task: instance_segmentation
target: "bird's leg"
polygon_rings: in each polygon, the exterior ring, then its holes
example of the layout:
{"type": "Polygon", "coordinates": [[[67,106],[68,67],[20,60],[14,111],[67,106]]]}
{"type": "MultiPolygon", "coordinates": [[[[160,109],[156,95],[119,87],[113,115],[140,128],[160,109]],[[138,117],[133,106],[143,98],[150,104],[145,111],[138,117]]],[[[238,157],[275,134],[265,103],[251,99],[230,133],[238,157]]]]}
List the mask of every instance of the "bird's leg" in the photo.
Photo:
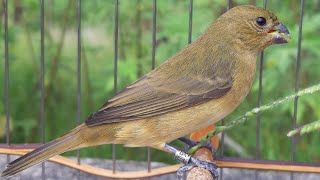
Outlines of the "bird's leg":
{"type": "Polygon", "coordinates": [[[184,143],[188,145],[189,147],[193,147],[197,145],[198,145],[199,142],[189,139],[185,137],[181,137],[177,139],[184,143]]]}
{"type": "Polygon", "coordinates": [[[190,147],[189,149],[189,153],[192,154],[194,154],[199,148],[204,147],[208,149],[212,152],[214,158],[216,154],[216,150],[214,146],[211,141],[212,140],[205,141],[207,142],[202,142],[196,141],[183,137],[177,139],[179,140],[186,144],[190,147]]]}
{"type": "Polygon", "coordinates": [[[165,144],[164,148],[165,150],[170,152],[175,155],[175,158],[181,162],[186,164],[177,170],[177,174],[179,177],[179,179],[184,179],[185,175],[185,172],[196,166],[207,170],[212,174],[215,179],[218,179],[218,175],[217,166],[215,163],[211,162],[203,161],[199,160],[180,150],[176,149],[176,148],[169,145],[165,144]]]}

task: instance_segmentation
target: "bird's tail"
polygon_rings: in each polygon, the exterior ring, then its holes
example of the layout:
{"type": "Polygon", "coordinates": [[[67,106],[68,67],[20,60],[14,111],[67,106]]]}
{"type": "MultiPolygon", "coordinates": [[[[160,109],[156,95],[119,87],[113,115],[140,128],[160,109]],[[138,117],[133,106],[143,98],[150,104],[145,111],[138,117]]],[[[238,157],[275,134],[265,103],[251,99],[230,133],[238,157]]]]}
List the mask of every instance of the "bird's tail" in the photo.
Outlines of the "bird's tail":
{"type": "Polygon", "coordinates": [[[24,155],[9,163],[6,168],[1,174],[1,176],[6,177],[8,177],[16,174],[25,169],[45,161],[50,158],[54,156],[70,150],[78,149],[81,144],[81,140],[79,137],[79,133],[78,133],[81,128],[82,124],[76,128],[72,130],[68,133],[63,136],[48,143],[24,155]]]}

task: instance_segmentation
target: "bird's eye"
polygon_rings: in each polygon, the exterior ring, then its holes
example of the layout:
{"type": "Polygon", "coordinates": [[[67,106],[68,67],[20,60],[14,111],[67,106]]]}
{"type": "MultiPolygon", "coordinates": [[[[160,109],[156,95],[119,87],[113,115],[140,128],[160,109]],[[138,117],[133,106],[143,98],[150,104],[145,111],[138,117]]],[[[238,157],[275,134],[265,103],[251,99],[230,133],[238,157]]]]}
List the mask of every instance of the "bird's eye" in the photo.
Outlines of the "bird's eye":
{"type": "Polygon", "coordinates": [[[261,26],[267,25],[266,24],[266,19],[263,17],[257,17],[256,19],[256,23],[261,26]]]}

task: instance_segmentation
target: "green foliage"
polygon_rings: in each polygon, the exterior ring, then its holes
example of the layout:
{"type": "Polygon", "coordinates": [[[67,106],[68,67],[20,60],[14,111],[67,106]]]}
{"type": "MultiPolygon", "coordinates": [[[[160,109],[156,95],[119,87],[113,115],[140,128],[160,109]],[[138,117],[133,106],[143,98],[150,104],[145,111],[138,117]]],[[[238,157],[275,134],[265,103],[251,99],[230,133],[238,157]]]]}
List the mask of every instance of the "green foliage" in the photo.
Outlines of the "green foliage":
{"type": "MultiPolygon", "coordinates": [[[[11,134],[13,143],[32,143],[39,142],[40,84],[40,13],[39,0],[26,0],[24,1],[9,1],[9,50],[10,72],[10,115],[12,119],[13,129],[11,134]]],[[[75,126],[76,112],[76,64],[77,60],[76,11],[76,1],[45,1],[45,87],[46,91],[45,122],[46,142],[63,134],[75,126]]],[[[83,120],[113,96],[114,60],[114,1],[92,0],[82,2],[82,72],[81,91],[82,95],[81,114],[83,120]]],[[[120,0],[119,9],[119,51],[118,74],[118,90],[122,89],[151,70],[152,16],[152,0],[120,0]]],[[[299,12],[300,4],[296,1],[268,1],[268,9],[272,10],[290,30],[292,40],[289,44],[267,48],[265,52],[264,62],[262,102],[265,104],[294,92],[295,71],[297,55],[299,12]]],[[[169,0],[158,0],[157,5],[157,28],[156,65],[160,64],[187,45],[188,39],[188,33],[189,1],[178,0],[174,2],[169,0]]],[[[291,142],[287,137],[285,133],[292,129],[293,111],[293,103],[287,103],[274,110],[262,113],[261,130],[261,159],[291,160],[291,142]]],[[[320,36],[319,11],[320,6],[318,0],[305,1],[305,10],[301,59],[301,73],[299,86],[303,88],[319,82],[319,53],[320,41],[316,38],[320,36]]],[[[194,4],[192,40],[196,39],[206,28],[213,21],[226,10],[226,0],[196,0],[194,4]]],[[[299,98],[298,109],[298,124],[308,124],[311,120],[320,119],[320,95],[311,95],[299,98]]],[[[297,145],[297,159],[301,161],[319,161],[319,133],[311,133],[300,138],[297,145]]],[[[228,135],[239,143],[254,157],[255,151],[255,135],[256,121],[248,121],[242,126],[228,131],[228,135]]],[[[258,89],[258,78],[253,85],[251,93],[236,111],[226,118],[231,121],[257,105],[258,89]]],[[[117,146],[117,157],[125,159],[145,160],[145,148],[124,148],[117,146]]],[[[111,158],[111,145],[88,148],[80,151],[83,156],[105,158],[111,158]]],[[[154,149],[152,155],[154,161],[174,162],[171,157],[154,149]]],[[[233,0],[232,6],[255,2],[251,0],[233,0]]],[[[4,101],[0,101],[0,119],[5,116],[4,101]]],[[[0,82],[4,82],[4,68],[0,68],[0,82]]],[[[4,44],[0,43],[0,56],[4,57],[4,44]]],[[[4,99],[4,86],[0,85],[0,98],[4,99]]],[[[226,149],[226,155],[237,156],[231,149],[226,149]]],[[[0,33],[3,34],[3,18],[0,18],[0,33]]],[[[263,1],[257,1],[258,6],[263,7],[263,1]]],[[[1,134],[1,142],[5,142],[5,137],[1,134]]],[[[4,67],[4,61],[1,60],[0,67],[4,67]]],[[[0,41],[3,42],[3,36],[0,36],[0,41]]],[[[1,129],[5,129],[1,123],[1,129]]],[[[3,8],[1,3],[0,12],[3,8]]]]}
{"type": "Polygon", "coordinates": [[[286,135],[290,137],[292,136],[297,135],[304,135],[304,134],[316,131],[319,131],[320,129],[320,120],[317,120],[317,121],[307,124],[301,127],[291,131],[286,135]]]}

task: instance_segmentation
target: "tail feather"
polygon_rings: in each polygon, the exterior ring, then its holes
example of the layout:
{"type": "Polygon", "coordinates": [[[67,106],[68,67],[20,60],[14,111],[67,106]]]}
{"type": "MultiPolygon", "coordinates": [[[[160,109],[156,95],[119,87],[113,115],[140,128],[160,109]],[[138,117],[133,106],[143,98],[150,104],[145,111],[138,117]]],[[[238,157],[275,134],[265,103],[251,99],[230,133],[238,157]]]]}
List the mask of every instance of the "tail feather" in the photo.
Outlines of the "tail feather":
{"type": "Polygon", "coordinates": [[[52,141],[42,146],[35,150],[24,155],[9,163],[6,168],[1,174],[1,176],[6,177],[8,177],[16,174],[23,170],[40,163],[45,161],[50,158],[54,156],[65,152],[70,150],[77,149],[78,145],[80,144],[79,139],[75,138],[77,137],[75,131],[71,131],[71,132],[65,135],[58,139],[52,141]]]}

